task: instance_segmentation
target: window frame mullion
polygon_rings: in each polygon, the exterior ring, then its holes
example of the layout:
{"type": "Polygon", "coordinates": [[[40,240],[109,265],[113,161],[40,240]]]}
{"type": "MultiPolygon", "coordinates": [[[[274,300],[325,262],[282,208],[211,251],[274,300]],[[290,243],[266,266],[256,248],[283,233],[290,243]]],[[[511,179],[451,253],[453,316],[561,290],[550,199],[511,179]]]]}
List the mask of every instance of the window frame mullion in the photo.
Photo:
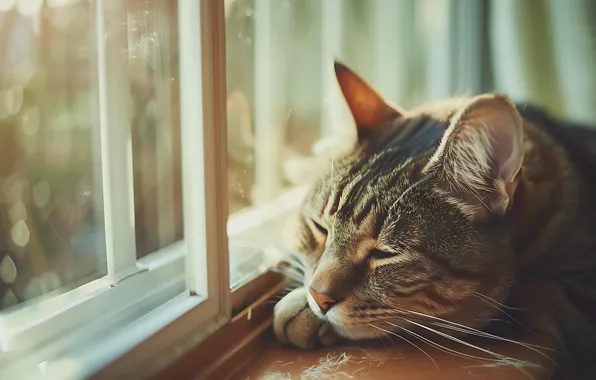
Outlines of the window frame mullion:
{"type": "Polygon", "coordinates": [[[202,73],[202,83],[203,93],[208,95],[203,97],[204,117],[204,123],[203,134],[207,149],[204,150],[205,158],[206,206],[207,260],[207,267],[218,276],[208,275],[209,297],[218,296],[219,316],[225,320],[229,320],[232,312],[227,223],[229,213],[228,206],[229,195],[228,188],[227,112],[226,101],[227,97],[226,74],[226,40],[224,2],[220,1],[200,1],[200,10],[202,73]]]}
{"type": "Polygon", "coordinates": [[[184,218],[185,241],[187,249],[187,281],[190,294],[208,295],[208,302],[215,304],[219,317],[229,318],[231,314],[227,227],[228,205],[227,177],[226,88],[225,41],[225,20],[222,2],[179,0],[181,97],[181,123],[184,218]]]}
{"type": "Polygon", "coordinates": [[[131,107],[130,84],[127,73],[128,69],[126,56],[122,54],[127,46],[127,34],[120,29],[121,21],[125,22],[127,17],[126,2],[111,2],[111,6],[116,5],[122,10],[116,13],[118,20],[108,19],[104,11],[104,0],[96,0],[97,24],[96,28],[98,47],[98,76],[102,169],[102,174],[107,270],[109,276],[113,276],[120,272],[135,269],[136,253],[134,206],[134,196],[131,121],[132,113],[131,107]]]}

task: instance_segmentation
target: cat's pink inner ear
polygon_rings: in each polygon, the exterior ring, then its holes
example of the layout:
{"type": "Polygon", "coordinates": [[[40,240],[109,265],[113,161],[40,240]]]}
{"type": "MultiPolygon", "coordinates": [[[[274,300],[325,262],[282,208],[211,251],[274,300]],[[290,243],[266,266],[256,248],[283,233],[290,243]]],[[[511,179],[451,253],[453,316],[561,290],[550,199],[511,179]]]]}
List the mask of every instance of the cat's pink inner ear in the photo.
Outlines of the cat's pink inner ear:
{"type": "Polygon", "coordinates": [[[396,107],[391,105],[367,83],[350,69],[336,60],[334,65],[337,79],[346,101],[357,126],[359,135],[365,134],[370,131],[375,129],[381,124],[400,115],[400,111],[396,107]]]}
{"type": "Polygon", "coordinates": [[[497,95],[483,95],[475,98],[455,116],[439,147],[435,160],[439,161],[448,178],[457,186],[466,188],[479,195],[485,195],[486,205],[494,212],[506,212],[511,205],[513,196],[519,181],[518,174],[523,163],[524,154],[523,139],[523,120],[515,107],[506,97],[497,95]]]}

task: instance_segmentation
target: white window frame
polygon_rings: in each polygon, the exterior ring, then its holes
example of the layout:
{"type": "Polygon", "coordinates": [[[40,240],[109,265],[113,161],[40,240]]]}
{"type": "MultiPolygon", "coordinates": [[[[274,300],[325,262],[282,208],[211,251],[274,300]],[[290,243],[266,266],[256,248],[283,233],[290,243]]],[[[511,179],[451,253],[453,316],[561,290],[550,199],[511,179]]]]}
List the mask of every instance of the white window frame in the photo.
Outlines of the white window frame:
{"type": "Polygon", "coordinates": [[[41,375],[46,377],[72,378],[85,377],[182,315],[190,316],[165,345],[184,338],[188,344],[200,342],[205,335],[230,319],[231,310],[226,226],[227,216],[227,158],[225,98],[225,23],[223,2],[213,1],[178,0],[180,60],[182,167],[183,179],[184,239],[136,261],[134,222],[130,117],[126,90],[117,86],[127,82],[119,53],[119,42],[104,38],[106,21],[103,12],[104,2],[110,1],[110,6],[126,3],[107,0],[96,0],[98,48],[99,61],[101,152],[108,275],[62,294],[47,294],[40,300],[25,303],[0,316],[0,378],[37,378],[41,375]],[[80,363],[74,368],[64,364],[80,363]]]}

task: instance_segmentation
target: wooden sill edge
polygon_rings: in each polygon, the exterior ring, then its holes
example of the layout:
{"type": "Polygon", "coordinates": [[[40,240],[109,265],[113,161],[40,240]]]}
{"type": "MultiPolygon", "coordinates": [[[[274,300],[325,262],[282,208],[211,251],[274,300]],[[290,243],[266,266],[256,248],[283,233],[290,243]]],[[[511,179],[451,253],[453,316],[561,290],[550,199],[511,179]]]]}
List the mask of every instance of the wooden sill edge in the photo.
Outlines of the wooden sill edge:
{"type": "Polygon", "coordinates": [[[266,296],[270,293],[268,292],[264,295],[264,290],[270,289],[274,291],[283,283],[285,284],[285,278],[279,273],[268,271],[255,277],[249,281],[232,290],[232,314],[233,318],[243,313],[249,307],[258,302],[258,300],[266,296]]]}
{"type": "MultiPolygon", "coordinates": [[[[236,290],[239,296],[233,300],[245,300],[248,294],[254,294],[254,290],[261,290],[261,296],[240,312],[228,323],[215,332],[201,343],[189,350],[160,373],[153,378],[162,380],[183,379],[203,380],[212,379],[224,380],[230,378],[239,371],[243,370],[253,357],[259,354],[271,341],[273,336],[270,328],[273,322],[273,314],[274,298],[285,288],[286,284],[282,277],[275,273],[268,272],[236,290]],[[262,289],[269,289],[266,293],[262,294],[262,289]],[[269,285],[274,282],[274,286],[269,285]]],[[[241,307],[240,303],[233,302],[235,307],[241,307]]]]}

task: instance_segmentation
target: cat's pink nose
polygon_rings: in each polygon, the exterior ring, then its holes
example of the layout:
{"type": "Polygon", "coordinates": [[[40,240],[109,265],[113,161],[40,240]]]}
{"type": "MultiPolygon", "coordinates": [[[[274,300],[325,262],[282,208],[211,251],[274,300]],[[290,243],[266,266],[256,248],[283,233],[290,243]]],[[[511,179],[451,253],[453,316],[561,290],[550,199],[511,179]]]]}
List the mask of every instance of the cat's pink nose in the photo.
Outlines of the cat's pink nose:
{"type": "Polygon", "coordinates": [[[322,294],[316,291],[312,288],[309,289],[311,295],[323,314],[324,314],[334,305],[338,302],[337,300],[326,294],[322,294]]]}

